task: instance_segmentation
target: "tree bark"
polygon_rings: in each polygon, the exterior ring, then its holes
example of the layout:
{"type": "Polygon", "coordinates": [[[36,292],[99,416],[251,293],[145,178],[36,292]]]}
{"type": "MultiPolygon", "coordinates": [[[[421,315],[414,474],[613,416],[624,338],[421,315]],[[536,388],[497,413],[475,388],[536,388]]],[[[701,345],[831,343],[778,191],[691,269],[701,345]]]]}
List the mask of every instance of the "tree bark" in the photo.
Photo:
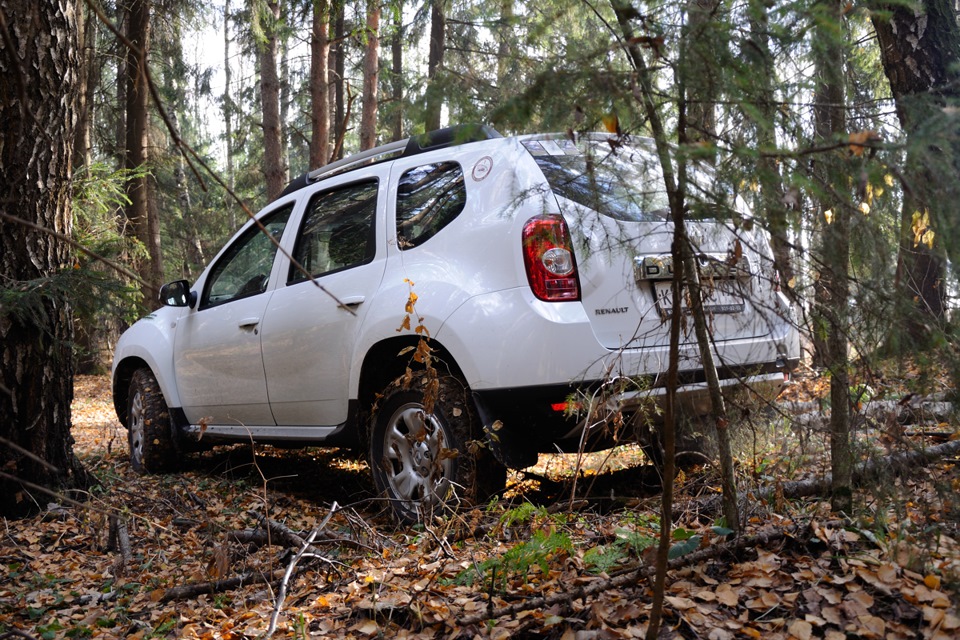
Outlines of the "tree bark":
{"type": "MultiPolygon", "coordinates": [[[[151,37],[151,0],[132,0],[129,5],[128,38],[135,48],[126,47],[126,143],[125,168],[131,171],[144,170],[148,167],[148,116],[149,92],[146,73],[151,37]]],[[[147,258],[139,262],[137,271],[144,283],[142,289],[144,306],[151,309],[155,307],[158,292],[163,280],[163,267],[160,247],[159,222],[151,219],[149,202],[148,177],[144,175],[127,179],[126,192],[129,203],[125,209],[126,218],[134,235],[143,245],[147,253],[147,258]]]]}
{"type": "Polygon", "coordinates": [[[283,165],[280,107],[280,83],[277,66],[278,42],[276,31],[280,16],[279,2],[272,0],[267,2],[264,29],[264,40],[258,44],[258,55],[260,70],[260,95],[263,136],[263,169],[266,185],[266,196],[268,201],[274,200],[282,191],[285,186],[286,171],[283,165]]]}
{"type": "Polygon", "coordinates": [[[378,0],[367,0],[366,29],[366,44],[363,62],[363,80],[362,107],[360,129],[360,150],[366,150],[376,146],[378,101],[379,49],[379,24],[381,7],[378,0]]]}
{"type": "MultiPolygon", "coordinates": [[[[345,16],[345,0],[331,0],[335,18],[333,21],[335,33],[334,39],[335,45],[331,47],[331,68],[334,72],[333,82],[331,111],[334,115],[332,139],[341,140],[345,137],[347,122],[346,112],[348,107],[346,103],[345,94],[346,89],[345,84],[346,63],[345,46],[346,31],[345,16]]],[[[342,145],[338,145],[331,153],[330,161],[338,159],[342,156],[342,145]]]]}
{"type": "Polygon", "coordinates": [[[329,38],[330,13],[328,0],[314,0],[311,46],[311,68],[310,72],[311,100],[311,114],[312,128],[310,150],[309,168],[313,169],[321,167],[329,162],[330,119],[329,72],[330,45],[329,38]]]}
{"type": "MultiPolygon", "coordinates": [[[[30,492],[19,479],[58,492],[88,486],[87,474],[73,453],[70,431],[70,406],[73,395],[73,313],[68,300],[45,285],[74,267],[70,247],[45,233],[8,221],[0,221],[0,285],[36,299],[32,312],[7,306],[0,311],[0,452],[0,516],[17,517],[33,512],[52,498],[30,492]]],[[[64,234],[70,234],[72,226],[71,195],[72,162],[78,94],[84,89],[78,85],[80,66],[76,0],[0,0],[0,96],[0,174],[0,210],[64,234]]]]}
{"type": "Polygon", "coordinates": [[[445,48],[446,20],[445,11],[445,0],[431,0],[431,23],[428,60],[428,78],[425,96],[425,131],[432,131],[440,128],[443,102],[443,89],[439,81],[439,77],[443,63],[445,48]]]}
{"type": "Polygon", "coordinates": [[[871,13],[878,39],[883,67],[889,82],[899,121],[908,138],[896,283],[902,308],[909,309],[905,323],[906,335],[913,344],[905,348],[928,346],[930,337],[945,317],[946,299],[944,250],[956,243],[943,241],[948,229],[955,227],[953,207],[960,192],[956,185],[956,176],[960,168],[960,144],[957,140],[957,127],[943,109],[960,98],[960,29],[953,0],[923,0],[915,4],[891,4],[871,13]],[[917,242],[914,215],[920,220],[926,211],[931,222],[933,242],[917,242]]]}
{"type": "Polygon", "coordinates": [[[91,150],[92,108],[97,84],[98,74],[94,67],[95,61],[95,49],[98,20],[89,8],[84,8],[81,12],[81,19],[78,20],[81,64],[78,84],[81,89],[79,96],[76,128],[74,138],[73,165],[75,169],[89,165],[91,161],[91,150]]]}

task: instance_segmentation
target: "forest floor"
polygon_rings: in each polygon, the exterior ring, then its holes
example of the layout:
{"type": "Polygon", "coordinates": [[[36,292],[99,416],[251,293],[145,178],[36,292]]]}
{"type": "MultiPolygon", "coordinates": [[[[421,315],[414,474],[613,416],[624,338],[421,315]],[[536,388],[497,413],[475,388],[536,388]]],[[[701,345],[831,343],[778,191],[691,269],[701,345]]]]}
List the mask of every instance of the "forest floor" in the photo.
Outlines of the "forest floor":
{"type": "MultiPolygon", "coordinates": [[[[263,638],[275,617],[275,637],[555,638],[576,639],[644,637],[651,608],[653,551],[659,530],[659,477],[636,447],[627,446],[577,462],[577,456],[543,455],[538,466],[510,476],[507,494],[490,504],[419,528],[396,528],[375,499],[366,465],[337,450],[236,446],[187,458],[180,474],[138,477],[128,464],[126,436],[113,411],[107,377],[77,377],[73,417],[77,452],[97,480],[81,507],[51,502],[33,519],[3,522],[0,537],[0,637],[152,637],[263,638]],[[319,528],[310,551],[298,558],[297,532],[304,537],[319,528]]],[[[741,417],[736,444],[739,488],[750,492],[743,506],[743,536],[733,540],[706,507],[719,490],[715,468],[703,467],[678,475],[672,571],[668,574],[663,638],[960,638],[960,473],[957,455],[901,473],[878,474],[855,494],[855,512],[838,518],[824,497],[791,499],[780,490],[790,481],[814,477],[828,469],[826,433],[755,413],[741,417]]],[[[864,459],[934,445],[932,438],[866,421],[858,426],[858,453],[864,459]]],[[[920,385],[924,392],[946,389],[950,383],[907,370],[871,380],[871,395],[898,398],[920,385]]],[[[828,380],[810,375],[785,391],[784,400],[814,403],[825,396],[828,380]]],[[[937,442],[955,439],[955,420],[934,424],[937,442]]]]}

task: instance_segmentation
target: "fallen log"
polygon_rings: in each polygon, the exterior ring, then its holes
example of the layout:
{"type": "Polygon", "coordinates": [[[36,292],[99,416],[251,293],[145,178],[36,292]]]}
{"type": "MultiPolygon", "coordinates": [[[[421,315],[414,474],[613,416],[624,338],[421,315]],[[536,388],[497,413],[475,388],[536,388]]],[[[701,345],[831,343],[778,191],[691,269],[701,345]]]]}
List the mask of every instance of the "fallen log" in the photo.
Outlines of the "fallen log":
{"type": "Polygon", "coordinates": [[[276,570],[267,573],[255,572],[249,572],[231,578],[201,583],[193,583],[167,589],[161,597],[159,602],[166,602],[187,599],[210,593],[218,593],[239,588],[246,585],[264,583],[278,584],[284,578],[285,570],[276,570]]]}
{"type": "MultiPolygon", "coordinates": [[[[906,451],[868,460],[858,464],[854,470],[852,479],[855,486],[861,486],[869,480],[892,474],[898,475],[909,470],[949,456],[960,454],[960,440],[953,440],[936,446],[906,451]]],[[[773,487],[768,487],[758,491],[742,492],[737,499],[743,502],[751,496],[762,501],[769,501],[781,495],[787,499],[795,499],[828,493],[832,483],[832,474],[828,472],[822,476],[804,480],[787,482],[773,487]]],[[[720,497],[715,495],[702,500],[695,500],[683,505],[688,509],[692,508],[704,515],[713,515],[719,512],[721,506],[720,497]]]]}

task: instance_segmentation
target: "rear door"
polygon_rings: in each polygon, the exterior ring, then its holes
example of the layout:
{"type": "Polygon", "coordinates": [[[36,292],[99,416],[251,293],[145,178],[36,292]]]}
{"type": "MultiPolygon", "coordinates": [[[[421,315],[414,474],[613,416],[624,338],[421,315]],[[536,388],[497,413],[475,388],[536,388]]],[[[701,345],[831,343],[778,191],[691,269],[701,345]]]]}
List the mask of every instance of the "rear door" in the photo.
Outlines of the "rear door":
{"type": "Polygon", "coordinates": [[[312,194],[298,227],[293,257],[303,269],[283,258],[285,283],[275,291],[266,310],[262,336],[264,369],[271,408],[277,424],[284,426],[332,426],[341,424],[347,420],[351,360],[360,328],[383,277],[386,261],[386,246],[383,220],[389,164],[364,169],[362,178],[343,176],[312,194]]]}

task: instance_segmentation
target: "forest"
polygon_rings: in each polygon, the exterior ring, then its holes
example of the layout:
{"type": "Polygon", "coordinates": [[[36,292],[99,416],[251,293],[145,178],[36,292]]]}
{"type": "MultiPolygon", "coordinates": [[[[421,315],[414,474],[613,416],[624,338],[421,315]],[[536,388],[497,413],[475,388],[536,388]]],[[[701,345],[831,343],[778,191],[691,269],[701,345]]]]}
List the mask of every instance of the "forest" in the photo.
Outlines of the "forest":
{"type": "MultiPolygon", "coordinates": [[[[953,638],[960,634],[960,441],[954,395],[960,375],[960,330],[954,309],[960,289],[960,4],[953,0],[609,0],[423,0],[0,0],[0,516],[0,637],[265,637],[822,638],[953,638]],[[485,124],[503,134],[604,132],[615,145],[645,137],[660,154],[684,296],[701,296],[684,225],[708,215],[760,228],[770,239],[778,287],[789,299],[801,344],[801,362],[775,403],[760,406],[721,395],[710,355],[712,321],[694,301],[690,311],[710,393],[704,451],[680,464],[680,420],[667,410],[658,457],[629,442],[602,453],[541,454],[535,467],[510,471],[505,489],[488,502],[405,527],[389,519],[368,476],[367,463],[340,449],[236,445],[189,456],[176,474],[137,475],[109,388],[112,351],[121,332],[155,308],[164,282],[193,281],[235,232],[298,176],[361,151],[458,124],[485,124]],[[746,221],[685,190],[687,172],[708,165],[717,191],[747,203],[754,215],[746,221]]],[[[666,394],[675,390],[678,354],[674,340],[666,394]]],[[[674,313],[668,328],[676,338],[684,314],[674,313]]]]}

